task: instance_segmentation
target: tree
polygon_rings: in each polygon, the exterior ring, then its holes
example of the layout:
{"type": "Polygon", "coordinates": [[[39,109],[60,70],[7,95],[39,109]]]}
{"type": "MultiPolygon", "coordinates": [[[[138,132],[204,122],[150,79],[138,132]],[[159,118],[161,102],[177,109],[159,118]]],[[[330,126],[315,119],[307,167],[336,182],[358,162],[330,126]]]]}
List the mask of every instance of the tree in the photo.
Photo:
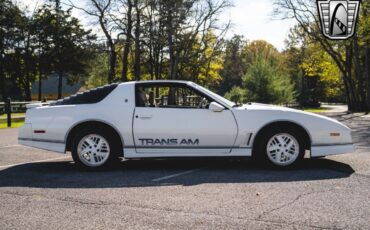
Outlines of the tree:
{"type": "Polygon", "coordinates": [[[85,83],[86,88],[90,89],[93,88],[108,84],[107,74],[109,71],[109,66],[106,64],[109,59],[109,54],[105,53],[96,53],[93,58],[89,64],[89,67],[87,72],[88,76],[85,83]]]}
{"type": "Polygon", "coordinates": [[[247,43],[243,36],[238,35],[234,35],[231,39],[225,42],[225,49],[224,56],[223,67],[220,74],[222,79],[220,86],[219,93],[223,94],[228,91],[235,86],[240,86],[242,78],[244,75],[246,70],[246,66],[243,60],[243,50],[247,43]]]}
{"type": "Polygon", "coordinates": [[[338,98],[342,95],[343,89],[341,82],[340,72],[336,65],[329,55],[325,52],[316,44],[312,44],[307,47],[306,52],[306,58],[302,61],[301,66],[304,73],[308,78],[313,78],[317,77],[318,81],[314,91],[317,93],[316,98],[323,100],[333,100],[334,98],[338,98]]]}
{"type": "Polygon", "coordinates": [[[225,94],[225,98],[226,98],[232,101],[237,104],[241,104],[246,102],[246,98],[245,100],[246,95],[246,91],[242,88],[237,86],[233,86],[232,89],[225,94]]]}
{"type": "Polygon", "coordinates": [[[73,76],[84,74],[86,70],[88,61],[91,57],[91,50],[88,48],[92,46],[92,42],[96,39],[94,35],[91,35],[91,31],[84,30],[77,19],[71,16],[71,10],[64,11],[59,9],[57,13],[50,5],[44,5],[37,13],[39,18],[47,18],[51,22],[42,29],[49,31],[49,38],[51,42],[50,49],[46,51],[50,57],[51,70],[58,74],[59,79],[58,84],[58,98],[62,98],[62,80],[66,74],[73,76]],[[57,37],[58,35],[58,39],[54,39],[57,37]]]}
{"type": "Polygon", "coordinates": [[[124,47],[122,61],[122,67],[121,78],[123,82],[126,82],[128,79],[128,66],[129,61],[128,60],[130,52],[131,46],[132,34],[133,23],[132,14],[133,4],[131,0],[127,0],[127,4],[126,23],[125,21],[126,29],[126,34],[125,32],[126,37],[124,43],[124,47]]]}
{"type": "Polygon", "coordinates": [[[135,26],[135,34],[134,38],[135,42],[135,49],[134,68],[134,78],[136,81],[140,80],[141,74],[141,40],[140,36],[142,32],[141,29],[141,27],[142,7],[139,1],[140,0],[134,0],[135,10],[136,19],[135,26]]]}
{"type": "MultiPolygon", "coordinates": [[[[106,43],[108,48],[109,58],[109,70],[107,76],[109,84],[114,81],[115,73],[117,62],[116,43],[112,35],[112,31],[114,30],[114,22],[111,18],[112,4],[112,0],[89,0],[86,7],[81,7],[74,4],[70,0],[68,5],[72,7],[82,11],[90,16],[95,17],[106,39],[106,43]]],[[[130,0],[127,1],[130,2],[130,0]]],[[[120,36],[120,34],[117,35],[120,36]]]]}
{"type": "MultiPolygon", "coordinates": [[[[189,57],[189,49],[200,37],[200,40],[206,39],[208,31],[213,30],[221,30],[216,25],[216,20],[215,16],[219,14],[221,11],[230,6],[229,1],[225,0],[218,1],[208,0],[172,0],[168,1],[164,1],[163,4],[164,15],[165,19],[164,28],[167,34],[167,40],[169,59],[169,79],[176,79],[177,77],[179,64],[186,63],[189,57]]],[[[229,29],[227,25],[220,31],[229,29]]]]}
{"type": "Polygon", "coordinates": [[[252,101],[264,103],[271,103],[280,104],[290,102],[294,100],[294,85],[290,81],[289,77],[285,74],[280,71],[277,67],[270,64],[268,60],[261,58],[256,60],[250,65],[246,74],[243,78],[242,83],[243,87],[246,91],[245,97],[247,101],[252,101]]]}
{"type": "Polygon", "coordinates": [[[8,87],[13,87],[20,84],[22,88],[29,91],[29,85],[28,85],[30,78],[24,78],[22,66],[24,54],[25,37],[27,28],[27,19],[18,7],[8,0],[1,0],[0,3],[0,88],[2,96],[2,100],[6,100],[9,95],[10,91],[8,87]]]}
{"type": "Polygon", "coordinates": [[[369,41],[370,33],[368,29],[364,29],[369,22],[368,12],[370,6],[368,2],[363,2],[359,15],[359,28],[358,30],[351,39],[344,41],[331,41],[327,39],[321,34],[319,17],[316,8],[316,2],[307,0],[275,0],[275,13],[283,18],[292,18],[296,20],[302,32],[302,37],[306,37],[312,42],[319,44],[321,48],[331,57],[337,66],[341,73],[344,86],[350,111],[368,111],[370,103],[365,96],[370,94],[370,88],[365,87],[365,70],[367,65],[366,60],[366,52],[369,48],[369,41]]]}
{"type": "Polygon", "coordinates": [[[279,66],[282,64],[282,56],[276,48],[271,44],[263,40],[256,40],[247,44],[242,51],[242,53],[244,65],[248,65],[253,63],[262,58],[263,59],[267,61],[272,65],[276,65],[279,66]]]}

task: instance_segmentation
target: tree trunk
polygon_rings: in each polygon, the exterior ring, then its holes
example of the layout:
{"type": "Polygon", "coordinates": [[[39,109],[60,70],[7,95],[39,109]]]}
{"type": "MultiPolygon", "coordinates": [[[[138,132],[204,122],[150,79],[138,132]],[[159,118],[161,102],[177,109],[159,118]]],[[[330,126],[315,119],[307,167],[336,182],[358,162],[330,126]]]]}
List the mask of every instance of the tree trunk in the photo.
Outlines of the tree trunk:
{"type": "Polygon", "coordinates": [[[108,20],[109,19],[105,18],[105,14],[107,13],[107,10],[112,2],[109,0],[104,7],[100,3],[104,2],[103,1],[91,0],[96,9],[99,13],[100,14],[92,13],[88,13],[91,15],[97,16],[98,18],[99,24],[107,40],[107,44],[109,51],[109,69],[107,79],[110,84],[114,81],[115,69],[117,60],[115,48],[115,44],[110,33],[109,28],[106,24],[108,20]]]}
{"type": "Polygon", "coordinates": [[[345,68],[346,70],[344,74],[344,78],[348,85],[348,89],[347,94],[349,95],[350,99],[348,107],[349,107],[351,112],[356,112],[360,111],[359,105],[358,102],[358,98],[355,90],[353,81],[352,76],[352,64],[353,52],[352,45],[346,47],[346,66],[345,68]]]}
{"type": "Polygon", "coordinates": [[[172,12],[169,8],[166,22],[167,32],[167,40],[169,48],[170,67],[169,78],[170,79],[176,79],[175,64],[176,66],[175,55],[174,45],[173,38],[174,32],[172,26],[172,12]]]}
{"type": "Polygon", "coordinates": [[[124,82],[128,81],[128,76],[127,78],[128,70],[128,59],[130,51],[131,46],[131,42],[132,24],[132,2],[131,0],[127,0],[128,7],[127,12],[127,25],[126,38],[125,42],[124,47],[122,62],[122,72],[121,74],[122,82],[124,82]]]}
{"type": "Polygon", "coordinates": [[[155,79],[154,66],[154,41],[153,26],[154,22],[153,21],[153,7],[151,7],[150,10],[150,12],[148,16],[149,24],[149,39],[148,43],[149,55],[149,72],[151,77],[151,81],[155,79]]]}
{"type": "Polygon", "coordinates": [[[109,50],[109,63],[108,80],[109,83],[112,83],[114,78],[115,72],[116,60],[116,56],[115,45],[112,38],[105,25],[104,20],[104,15],[101,15],[99,18],[99,23],[102,29],[104,34],[107,39],[107,43],[109,50]]]}
{"type": "Polygon", "coordinates": [[[2,49],[0,49],[0,87],[2,88],[0,88],[3,101],[5,102],[6,99],[5,78],[3,63],[2,56],[2,49]]]}
{"type": "Polygon", "coordinates": [[[26,45],[25,50],[24,60],[25,66],[25,97],[26,101],[31,101],[30,82],[30,66],[29,64],[31,56],[30,53],[29,49],[30,45],[30,34],[28,33],[26,45]]]}
{"type": "Polygon", "coordinates": [[[42,74],[40,69],[40,71],[38,85],[38,101],[41,101],[42,99],[42,74]]]}
{"type": "Polygon", "coordinates": [[[366,48],[365,61],[366,71],[367,79],[366,77],[367,85],[366,89],[367,93],[367,112],[369,112],[370,108],[370,48],[366,48]]]}
{"type": "Polygon", "coordinates": [[[58,76],[58,99],[61,99],[62,98],[62,94],[63,80],[63,72],[61,71],[59,71],[58,76]]]}
{"type": "Polygon", "coordinates": [[[114,79],[115,72],[116,60],[116,56],[115,47],[112,41],[110,41],[109,44],[110,49],[109,62],[109,66],[108,79],[108,83],[112,83],[114,79]]]}
{"type": "Polygon", "coordinates": [[[355,74],[357,81],[357,91],[359,95],[359,101],[360,111],[367,111],[366,94],[366,90],[364,72],[362,69],[360,61],[360,51],[359,49],[358,38],[356,34],[353,39],[354,43],[354,58],[355,74]]]}
{"type": "Polygon", "coordinates": [[[38,39],[39,37],[39,44],[38,61],[39,78],[38,85],[38,101],[41,101],[42,99],[42,70],[41,53],[41,42],[40,42],[41,40],[39,35],[38,39]]]}
{"type": "MultiPolygon", "coordinates": [[[[6,99],[5,84],[5,78],[3,62],[3,53],[5,56],[4,49],[4,43],[3,34],[1,34],[0,37],[1,38],[0,43],[0,87],[2,99],[5,103],[6,99]]],[[[0,10],[1,14],[4,14],[3,4],[0,4],[1,8],[0,10]]],[[[0,31],[3,31],[3,29],[1,25],[0,26],[0,31]]]]}
{"type": "Polygon", "coordinates": [[[139,81],[140,79],[140,67],[141,57],[140,52],[141,54],[140,41],[140,10],[138,5],[138,1],[137,0],[135,1],[136,15],[136,19],[135,38],[135,54],[134,69],[134,73],[135,81],[139,81]]]}

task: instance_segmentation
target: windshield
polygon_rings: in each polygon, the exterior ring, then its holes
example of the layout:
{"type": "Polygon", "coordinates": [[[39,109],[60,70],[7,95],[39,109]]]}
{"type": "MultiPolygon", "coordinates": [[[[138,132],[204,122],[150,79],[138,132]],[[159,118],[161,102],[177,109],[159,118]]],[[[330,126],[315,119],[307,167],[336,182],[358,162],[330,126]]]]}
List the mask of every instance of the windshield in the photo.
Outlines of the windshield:
{"type": "Polygon", "coordinates": [[[191,81],[191,85],[197,89],[204,92],[217,100],[230,107],[236,106],[234,105],[236,104],[223,97],[203,87],[192,82],[191,81]]]}

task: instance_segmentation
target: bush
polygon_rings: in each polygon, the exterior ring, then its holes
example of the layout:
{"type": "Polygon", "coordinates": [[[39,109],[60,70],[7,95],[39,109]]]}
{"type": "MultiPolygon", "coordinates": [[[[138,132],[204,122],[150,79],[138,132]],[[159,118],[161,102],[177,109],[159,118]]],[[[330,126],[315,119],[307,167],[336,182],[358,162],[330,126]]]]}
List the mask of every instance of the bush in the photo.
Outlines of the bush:
{"type": "Polygon", "coordinates": [[[235,86],[230,90],[230,91],[225,94],[225,97],[230,100],[237,104],[245,103],[245,90],[242,89],[242,88],[235,86]]]}

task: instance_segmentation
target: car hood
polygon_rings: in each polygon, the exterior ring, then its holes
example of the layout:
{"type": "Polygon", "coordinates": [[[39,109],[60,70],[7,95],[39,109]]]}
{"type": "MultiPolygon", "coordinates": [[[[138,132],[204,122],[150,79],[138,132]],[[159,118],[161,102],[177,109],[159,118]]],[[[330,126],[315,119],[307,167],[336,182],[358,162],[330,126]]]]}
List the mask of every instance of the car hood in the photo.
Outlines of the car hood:
{"type": "Polygon", "coordinates": [[[289,113],[293,113],[302,116],[307,116],[311,118],[321,119],[326,120],[326,121],[335,123],[348,129],[350,129],[349,128],[340,122],[334,119],[321,115],[296,109],[289,108],[280,106],[266,104],[256,103],[248,103],[234,109],[240,110],[253,111],[263,111],[270,112],[268,111],[274,112],[289,113]]]}

